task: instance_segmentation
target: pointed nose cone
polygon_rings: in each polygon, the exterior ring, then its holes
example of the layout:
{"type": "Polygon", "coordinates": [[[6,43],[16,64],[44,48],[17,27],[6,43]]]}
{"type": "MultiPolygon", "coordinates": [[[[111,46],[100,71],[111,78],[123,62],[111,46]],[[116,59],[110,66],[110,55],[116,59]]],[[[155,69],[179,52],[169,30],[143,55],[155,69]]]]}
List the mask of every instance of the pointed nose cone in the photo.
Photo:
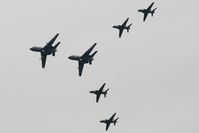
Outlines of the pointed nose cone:
{"type": "Polygon", "coordinates": [[[112,28],[117,28],[117,26],[112,26],[112,28]]]}
{"type": "Polygon", "coordinates": [[[72,56],[69,56],[68,59],[72,59],[72,56]]]}
{"type": "Polygon", "coordinates": [[[142,12],[141,8],[140,10],[139,8],[138,12],[142,12]]]}
{"type": "Polygon", "coordinates": [[[31,47],[30,50],[33,51],[33,47],[31,47]]]}
{"type": "Polygon", "coordinates": [[[100,123],[103,123],[104,121],[105,120],[101,120],[100,123]]]}

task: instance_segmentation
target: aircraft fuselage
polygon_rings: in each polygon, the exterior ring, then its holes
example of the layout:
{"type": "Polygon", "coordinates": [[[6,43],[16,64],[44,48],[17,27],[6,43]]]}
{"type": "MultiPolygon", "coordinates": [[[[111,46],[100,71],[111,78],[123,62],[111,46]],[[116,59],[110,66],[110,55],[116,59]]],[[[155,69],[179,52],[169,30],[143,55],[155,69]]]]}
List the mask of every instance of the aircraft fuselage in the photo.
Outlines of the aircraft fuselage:
{"type": "Polygon", "coordinates": [[[118,26],[113,26],[113,28],[120,29],[128,29],[128,27],[120,25],[116,25],[118,26]]]}
{"type": "Polygon", "coordinates": [[[94,60],[92,57],[88,58],[83,58],[80,56],[73,55],[68,57],[69,59],[79,61],[83,61],[85,63],[89,63],[93,60],[94,60]]]}
{"type": "Polygon", "coordinates": [[[52,47],[43,48],[41,47],[33,47],[29,49],[32,51],[37,52],[41,52],[47,54],[45,55],[50,55],[56,52],[56,51],[57,50],[52,47]]]}
{"type": "Polygon", "coordinates": [[[141,12],[145,14],[148,13],[155,13],[153,11],[145,9],[141,9],[137,11],[141,12]]]}
{"type": "Polygon", "coordinates": [[[90,93],[99,94],[97,95],[102,94],[106,94],[106,92],[101,91],[103,92],[101,92],[97,90],[93,91],[90,91],[90,93]]]}

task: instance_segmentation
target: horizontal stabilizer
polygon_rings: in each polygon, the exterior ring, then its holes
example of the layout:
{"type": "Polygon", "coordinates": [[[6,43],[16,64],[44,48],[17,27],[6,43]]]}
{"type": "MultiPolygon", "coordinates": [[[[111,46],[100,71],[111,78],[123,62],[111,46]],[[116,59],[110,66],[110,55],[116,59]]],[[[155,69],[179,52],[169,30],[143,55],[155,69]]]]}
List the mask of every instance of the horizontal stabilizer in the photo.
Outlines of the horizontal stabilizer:
{"type": "Polygon", "coordinates": [[[152,11],[151,15],[154,16],[152,15],[156,12],[154,11],[158,8],[156,8],[152,11]]]}
{"type": "Polygon", "coordinates": [[[59,45],[61,42],[59,42],[54,46],[55,50],[59,45]]]}
{"type": "Polygon", "coordinates": [[[127,32],[129,32],[130,28],[132,24],[132,22],[127,28],[127,32]]]}
{"type": "Polygon", "coordinates": [[[114,125],[116,125],[117,121],[119,118],[119,117],[114,121],[114,125]]]}
{"type": "Polygon", "coordinates": [[[99,51],[96,51],[90,56],[92,57],[96,56],[94,55],[99,51]]]}
{"type": "Polygon", "coordinates": [[[109,89],[107,89],[104,93],[104,96],[105,98],[109,89]]]}

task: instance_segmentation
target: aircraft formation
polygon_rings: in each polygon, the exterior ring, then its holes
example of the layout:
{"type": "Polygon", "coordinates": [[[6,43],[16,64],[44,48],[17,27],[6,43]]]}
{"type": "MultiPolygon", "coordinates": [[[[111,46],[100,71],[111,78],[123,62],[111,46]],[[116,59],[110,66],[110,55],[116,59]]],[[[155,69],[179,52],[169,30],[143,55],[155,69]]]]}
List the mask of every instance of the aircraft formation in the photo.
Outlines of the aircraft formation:
{"type": "MultiPolygon", "coordinates": [[[[47,55],[50,55],[55,56],[56,51],[57,53],[57,48],[61,42],[57,42],[53,47],[53,45],[59,35],[59,33],[58,33],[43,47],[31,47],[30,50],[34,52],[40,52],[41,56],[42,69],[43,68],[45,68],[46,61],[47,59],[47,55]]],[[[68,57],[68,59],[76,61],[78,61],[78,65],[79,75],[81,78],[83,72],[84,64],[87,64],[92,65],[92,63],[94,59],[94,57],[98,51],[93,51],[95,52],[91,53],[97,44],[98,43],[94,43],[89,49],[80,56],[81,55],[72,55],[68,57]]],[[[131,29],[132,23],[128,25],[127,24],[129,20],[129,18],[128,18],[120,25],[115,25],[111,28],[118,29],[119,31],[119,38],[121,38],[124,30],[126,30],[128,34],[130,29],[131,29]]],[[[105,99],[109,89],[104,90],[106,83],[104,83],[98,90],[94,90],[90,91],[91,94],[95,94],[96,96],[96,103],[98,103],[101,95],[104,95],[105,99]]],[[[157,8],[152,9],[154,2],[152,2],[148,8],[144,9],[139,9],[138,12],[140,12],[144,14],[143,21],[146,21],[148,14],[151,14],[152,17],[157,8]]],[[[101,120],[100,123],[105,123],[106,125],[105,131],[106,130],[107,132],[112,122],[115,126],[119,118],[118,116],[115,120],[116,113],[114,113],[109,119],[101,120]]]]}

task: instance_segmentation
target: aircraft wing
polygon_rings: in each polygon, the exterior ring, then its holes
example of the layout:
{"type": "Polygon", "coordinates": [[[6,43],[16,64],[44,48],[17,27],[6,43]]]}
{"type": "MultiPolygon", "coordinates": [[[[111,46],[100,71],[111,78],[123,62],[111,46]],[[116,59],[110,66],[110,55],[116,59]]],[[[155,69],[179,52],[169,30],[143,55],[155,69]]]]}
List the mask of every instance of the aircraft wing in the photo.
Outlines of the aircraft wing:
{"type": "Polygon", "coordinates": [[[143,21],[145,21],[148,15],[148,13],[144,13],[144,16],[143,21]]]}
{"type": "Polygon", "coordinates": [[[79,75],[80,77],[82,74],[83,69],[84,65],[84,62],[80,61],[78,61],[78,63],[79,75]]]}
{"type": "Polygon", "coordinates": [[[110,119],[112,122],[116,114],[115,112],[111,117],[110,119]]]}
{"type": "Polygon", "coordinates": [[[124,29],[119,29],[119,38],[121,38],[122,34],[124,29]]]}
{"type": "Polygon", "coordinates": [[[42,64],[42,68],[45,68],[46,61],[47,57],[47,55],[42,52],[41,53],[41,58],[42,64]]]}
{"type": "Polygon", "coordinates": [[[128,17],[122,25],[124,27],[125,27],[129,19],[128,17]]]}
{"type": "Polygon", "coordinates": [[[106,123],[106,131],[107,131],[110,125],[110,122],[106,123]]]}
{"type": "Polygon", "coordinates": [[[102,92],[104,87],[106,83],[104,83],[99,90],[100,94],[102,92]]]}
{"type": "Polygon", "coordinates": [[[86,57],[89,56],[89,55],[93,49],[96,45],[98,43],[93,44],[82,56],[82,57],[86,57]]]}
{"type": "Polygon", "coordinates": [[[57,38],[59,34],[58,32],[47,44],[47,45],[52,46],[52,45],[57,38]]]}
{"type": "Polygon", "coordinates": [[[96,101],[98,104],[99,99],[101,95],[102,94],[97,94],[96,97],[96,101]]]}
{"type": "Polygon", "coordinates": [[[154,3],[154,2],[146,9],[149,11],[150,11],[154,3]]]}

